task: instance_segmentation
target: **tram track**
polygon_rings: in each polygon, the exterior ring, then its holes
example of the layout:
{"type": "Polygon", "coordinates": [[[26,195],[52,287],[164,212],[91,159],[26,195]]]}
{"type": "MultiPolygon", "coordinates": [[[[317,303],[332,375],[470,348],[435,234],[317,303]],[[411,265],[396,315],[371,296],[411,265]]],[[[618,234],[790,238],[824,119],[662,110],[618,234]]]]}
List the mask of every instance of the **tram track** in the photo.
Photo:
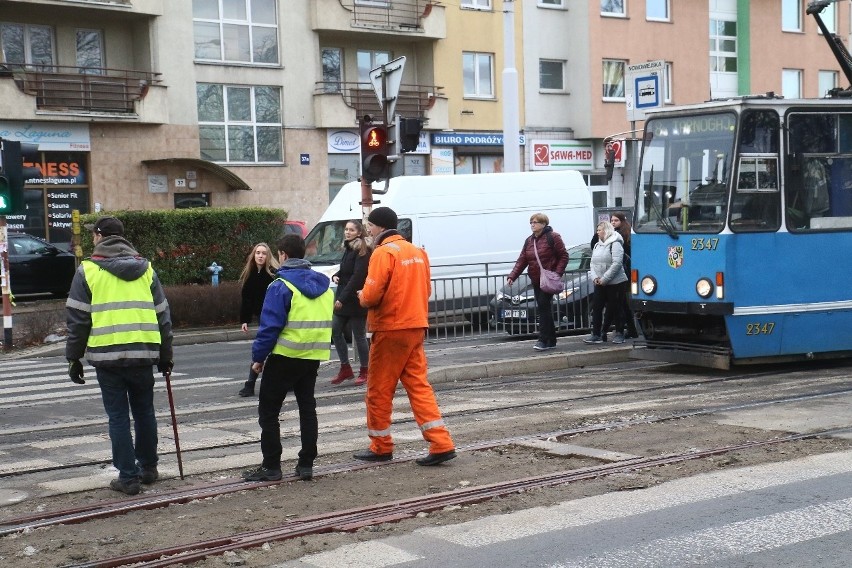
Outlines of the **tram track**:
{"type": "Polygon", "coordinates": [[[431,512],[453,506],[473,504],[522,492],[572,483],[595,478],[685,462],[756,448],[782,444],[850,431],[849,427],[802,434],[798,434],[681,453],[667,454],[535,476],[371,505],[363,507],[293,519],[274,527],[240,533],[235,535],[122,555],[116,557],[70,565],[65,568],[112,568],[131,564],[139,568],[160,568],[197,561],[227,552],[262,546],[266,543],[331,532],[350,532],[364,527],[409,519],[422,512],[431,512]]]}
{"type": "MultiPolygon", "coordinates": [[[[104,502],[61,510],[47,511],[31,515],[0,521],[0,537],[55,525],[82,523],[97,519],[127,514],[135,511],[156,509],[203,499],[207,499],[236,492],[284,484],[298,479],[295,475],[289,475],[280,481],[270,482],[248,482],[235,478],[167,492],[104,502]]],[[[456,447],[458,453],[472,452],[508,446],[534,440],[544,440],[628,428],[633,426],[655,424],[745,409],[789,403],[795,403],[851,393],[852,389],[842,389],[828,392],[745,402],[734,405],[721,406],[671,413],[667,415],[613,421],[542,433],[483,441],[456,447]]],[[[314,469],[314,476],[319,477],[414,461],[417,456],[397,457],[390,461],[381,463],[346,462],[314,469]]],[[[812,438],[852,429],[850,426],[812,433],[791,435],[785,438],[791,441],[812,438]]]]}
{"type": "MultiPolygon", "coordinates": [[[[554,404],[567,404],[621,397],[625,397],[677,389],[687,389],[721,383],[729,383],[738,381],[756,379],[783,374],[776,370],[745,373],[692,381],[667,383],[638,388],[626,389],[553,399],[502,405],[486,408],[444,413],[445,419],[473,416],[480,414],[520,410],[554,404]]],[[[110,465],[110,459],[81,461],[41,467],[27,467],[26,474],[47,473],[83,467],[110,465]]],[[[215,450],[233,449],[257,444],[257,439],[248,441],[206,445],[202,447],[185,447],[181,454],[188,455],[215,450]]],[[[494,386],[510,388],[519,384],[527,385],[545,382],[562,381],[565,377],[537,377],[533,376],[504,381],[494,381],[494,386]]],[[[489,385],[476,384],[441,390],[450,393],[487,389],[489,385]]],[[[61,431],[66,434],[74,425],[58,424],[40,431],[47,434],[53,431],[61,431]]],[[[414,423],[413,417],[394,419],[393,425],[398,426],[414,423]]],[[[24,475],[21,471],[0,472],[0,479],[24,475]]],[[[331,434],[346,433],[347,428],[324,431],[326,435],[331,434]]],[[[849,390],[825,391],[827,395],[852,392],[852,386],[849,390]]],[[[183,412],[179,415],[184,426],[193,426],[185,422],[187,415],[183,412]]],[[[602,375],[605,371],[593,371],[590,375],[602,375]]],[[[161,452],[161,455],[170,455],[174,452],[161,452]]],[[[217,422],[207,421],[214,428],[217,422]]],[[[93,426],[87,423],[80,428],[93,426]]],[[[789,370],[788,375],[798,370],[789,370]]],[[[0,439],[5,435],[0,432],[0,439]]],[[[350,396],[340,393],[345,397],[350,396]]],[[[102,426],[98,421],[97,426],[102,426]]]]}

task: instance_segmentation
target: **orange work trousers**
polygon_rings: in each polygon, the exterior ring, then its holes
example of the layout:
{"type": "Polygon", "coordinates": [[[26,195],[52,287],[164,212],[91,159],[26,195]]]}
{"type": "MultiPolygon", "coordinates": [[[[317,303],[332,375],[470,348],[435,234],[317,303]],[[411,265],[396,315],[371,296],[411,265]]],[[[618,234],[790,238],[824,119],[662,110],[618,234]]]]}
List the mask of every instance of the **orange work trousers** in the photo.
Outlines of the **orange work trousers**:
{"type": "Polygon", "coordinates": [[[407,329],[373,332],[369,360],[369,371],[366,394],[367,423],[371,451],[378,454],[388,454],[393,452],[393,442],[390,431],[392,417],[393,399],[397,384],[401,381],[407,393],[414,417],[424,439],[430,443],[429,453],[440,453],[454,450],[454,444],[444,423],[432,388],[427,378],[427,361],[423,345],[425,329],[407,329]]]}

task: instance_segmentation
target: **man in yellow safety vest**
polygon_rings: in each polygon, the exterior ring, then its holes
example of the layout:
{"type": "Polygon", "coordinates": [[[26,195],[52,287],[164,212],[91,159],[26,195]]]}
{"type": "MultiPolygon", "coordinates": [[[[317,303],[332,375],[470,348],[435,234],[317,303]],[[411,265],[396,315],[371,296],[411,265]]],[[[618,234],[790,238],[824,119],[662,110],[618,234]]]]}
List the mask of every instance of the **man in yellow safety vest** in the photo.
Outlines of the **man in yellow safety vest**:
{"type": "Polygon", "coordinates": [[[279,414],[288,391],[294,391],[299,411],[301,443],[295,474],[302,480],[311,480],[313,463],[317,455],[318,423],[316,411],[315,388],[319,362],[330,358],[331,330],[334,298],[328,277],[311,269],[311,264],[304,259],[305,243],[301,236],[288,233],[277,242],[280,266],[274,281],[267,288],[259,321],[259,326],[252,350],[252,369],[257,373],[263,372],[259,393],[258,412],[263,460],[259,467],[242,473],[246,481],[273,481],[282,479],[279,414]]]}
{"type": "Polygon", "coordinates": [[[69,363],[69,376],[74,383],[85,384],[82,357],[94,366],[108,420],[113,462],[120,475],[109,484],[112,489],[130,495],[139,494],[141,484],[152,484],[158,479],[157,428],[153,398],[154,378],[153,365],[163,374],[172,370],[172,328],[169,306],[158,278],[149,261],[142,257],[124,237],[124,226],[118,218],[105,216],[85,227],[93,231],[94,248],[92,256],[82,262],[73,279],[66,305],[67,329],[66,357],[69,363]],[[135,422],[135,445],[130,426],[130,411],[135,422]]]}

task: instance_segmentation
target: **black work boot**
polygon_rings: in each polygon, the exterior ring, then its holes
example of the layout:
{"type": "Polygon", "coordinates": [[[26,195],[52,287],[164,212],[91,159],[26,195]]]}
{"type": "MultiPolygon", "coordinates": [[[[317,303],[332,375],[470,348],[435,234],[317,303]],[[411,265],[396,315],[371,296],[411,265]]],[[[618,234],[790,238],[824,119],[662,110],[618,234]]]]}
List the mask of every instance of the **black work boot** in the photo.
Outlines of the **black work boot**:
{"type": "Polygon", "coordinates": [[[242,389],[238,393],[240,397],[250,397],[254,396],[255,386],[254,382],[247,381],[242,389]]]}

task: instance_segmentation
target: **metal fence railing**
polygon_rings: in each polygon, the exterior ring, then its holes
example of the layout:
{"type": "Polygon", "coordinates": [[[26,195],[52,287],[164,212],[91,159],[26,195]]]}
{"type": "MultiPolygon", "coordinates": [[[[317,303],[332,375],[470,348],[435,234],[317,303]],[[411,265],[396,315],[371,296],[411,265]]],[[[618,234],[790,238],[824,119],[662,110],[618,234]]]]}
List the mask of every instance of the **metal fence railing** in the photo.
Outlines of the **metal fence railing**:
{"type": "MultiPolygon", "coordinates": [[[[439,277],[432,279],[432,293],[429,304],[430,314],[430,339],[455,339],[501,332],[512,334],[535,334],[538,329],[539,313],[530,281],[526,274],[521,275],[511,286],[506,286],[506,275],[509,269],[505,268],[480,276],[439,277]]],[[[557,331],[587,332],[591,327],[590,314],[594,286],[586,270],[566,272],[563,278],[565,287],[562,293],[554,295],[551,307],[557,331]]],[[[433,266],[433,274],[440,268],[449,268],[433,266]]]]}

